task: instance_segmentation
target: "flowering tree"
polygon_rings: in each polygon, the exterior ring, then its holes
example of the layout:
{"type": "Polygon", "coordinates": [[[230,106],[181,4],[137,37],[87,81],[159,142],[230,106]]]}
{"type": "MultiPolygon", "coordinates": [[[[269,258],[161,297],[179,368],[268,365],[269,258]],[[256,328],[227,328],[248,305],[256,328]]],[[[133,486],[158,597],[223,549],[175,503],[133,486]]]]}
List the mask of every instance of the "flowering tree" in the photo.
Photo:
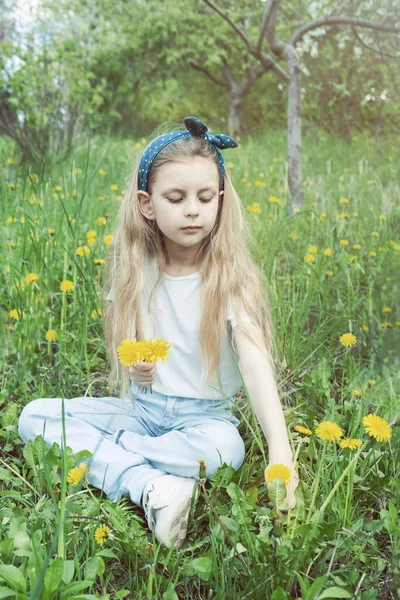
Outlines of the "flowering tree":
{"type": "MultiPolygon", "coordinates": [[[[330,35],[333,29],[340,25],[349,27],[357,38],[364,44],[358,30],[368,30],[393,34],[400,33],[400,28],[391,25],[400,14],[400,7],[390,5],[381,11],[379,23],[362,17],[364,13],[377,15],[376,3],[365,2],[363,7],[361,2],[356,5],[356,11],[362,12],[361,16],[354,14],[339,14],[340,8],[338,10],[323,2],[310,5],[309,10],[331,10],[330,14],[319,18],[312,18],[296,28],[294,32],[285,40],[281,39],[277,29],[278,10],[284,15],[282,4],[279,0],[266,0],[257,41],[253,44],[242,27],[235,22],[227,13],[211,0],[202,0],[227,22],[244,44],[249,54],[256,58],[265,70],[273,70],[288,88],[287,137],[288,186],[291,197],[290,214],[294,214],[295,209],[301,207],[304,201],[301,155],[301,90],[300,83],[301,65],[297,47],[306,35],[313,31],[322,29],[325,35],[330,35]],[[266,40],[271,52],[265,52],[262,47],[266,40]],[[287,71],[278,63],[282,60],[287,63],[287,71]]],[[[239,86],[236,102],[232,105],[237,114],[232,116],[231,122],[234,130],[240,120],[240,88],[239,86]]],[[[375,38],[375,52],[381,56],[391,53],[383,51],[379,38],[375,38]]],[[[231,136],[235,133],[231,128],[231,136]]]]}

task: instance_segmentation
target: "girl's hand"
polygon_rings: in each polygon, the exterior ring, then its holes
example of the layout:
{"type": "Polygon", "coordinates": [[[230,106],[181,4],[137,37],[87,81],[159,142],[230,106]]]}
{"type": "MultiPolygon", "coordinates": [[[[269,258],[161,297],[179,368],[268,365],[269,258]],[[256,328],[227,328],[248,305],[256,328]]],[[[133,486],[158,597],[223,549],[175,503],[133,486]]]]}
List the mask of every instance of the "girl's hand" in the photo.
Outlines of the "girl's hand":
{"type": "Polygon", "coordinates": [[[295,508],[296,504],[295,491],[298,486],[299,482],[299,480],[298,476],[296,472],[292,470],[292,475],[291,479],[286,487],[287,493],[287,497],[286,495],[285,501],[289,506],[291,509],[295,508]]]}
{"type": "Polygon", "coordinates": [[[157,363],[151,363],[141,362],[134,365],[129,366],[130,379],[139,387],[147,387],[153,385],[155,381],[157,370],[157,363]]]}

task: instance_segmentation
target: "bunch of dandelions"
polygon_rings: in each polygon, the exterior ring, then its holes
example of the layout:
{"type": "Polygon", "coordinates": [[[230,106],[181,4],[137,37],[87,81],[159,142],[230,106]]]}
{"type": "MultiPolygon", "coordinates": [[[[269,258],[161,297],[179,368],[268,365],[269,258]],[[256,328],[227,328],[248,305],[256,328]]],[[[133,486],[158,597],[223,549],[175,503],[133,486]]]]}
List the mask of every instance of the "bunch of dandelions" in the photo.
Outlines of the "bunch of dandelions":
{"type": "MultiPolygon", "coordinates": [[[[133,341],[128,338],[127,337],[117,349],[118,357],[121,364],[127,366],[135,365],[141,362],[153,363],[159,360],[165,361],[169,356],[169,350],[171,346],[164,338],[158,338],[154,341],[151,339],[137,341],[135,337],[133,341]]],[[[143,393],[147,392],[147,387],[142,387],[141,389],[143,393]]],[[[152,393],[152,386],[150,386],[150,393],[152,393]]]]}

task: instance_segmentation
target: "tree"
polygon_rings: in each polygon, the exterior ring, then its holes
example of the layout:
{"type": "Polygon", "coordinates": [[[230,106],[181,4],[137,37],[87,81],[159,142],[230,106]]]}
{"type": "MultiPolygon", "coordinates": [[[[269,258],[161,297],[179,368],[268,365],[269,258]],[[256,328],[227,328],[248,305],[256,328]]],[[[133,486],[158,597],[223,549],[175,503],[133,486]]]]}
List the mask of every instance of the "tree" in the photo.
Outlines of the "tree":
{"type": "MultiPolygon", "coordinates": [[[[288,85],[287,136],[288,183],[291,200],[289,211],[293,215],[296,208],[300,208],[304,202],[302,179],[301,146],[301,96],[300,77],[301,71],[300,58],[296,47],[306,34],[317,29],[324,28],[327,36],[335,28],[340,25],[347,26],[354,32],[359,29],[366,29],[378,32],[395,33],[400,33],[400,29],[389,24],[396,21],[396,17],[400,12],[400,8],[388,4],[388,13],[383,15],[380,23],[375,23],[361,16],[338,14],[333,10],[330,15],[319,18],[313,18],[301,25],[285,40],[281,39],[277,31],[277,24],[278,8],[282,11],[281,2],[277,0],[267,0],[264,8],[260,30],[256,44],[252,44],[245,31],[225,12],[211,0],[202,0],[231,26],[233,30],[242,40],[249,54],[258,59],[260,63],[280,76],[281,80],[288,85]],[[264,52],[262,48],[265,39],[272,54],[264,52]],[[287,64],[287,72],[281,68],[278,61],[283,59],[287,64]]],[[[376,12],[376,4],[366,1],[364,12],[376,12]]],[[[321,1],[320,8],[326,8],[321,1]]],[[[377,53],[382,54],[382,49],[378,49],[377,53]]],[[[360,1],[355,9],[360,8],[360,1]]]]}

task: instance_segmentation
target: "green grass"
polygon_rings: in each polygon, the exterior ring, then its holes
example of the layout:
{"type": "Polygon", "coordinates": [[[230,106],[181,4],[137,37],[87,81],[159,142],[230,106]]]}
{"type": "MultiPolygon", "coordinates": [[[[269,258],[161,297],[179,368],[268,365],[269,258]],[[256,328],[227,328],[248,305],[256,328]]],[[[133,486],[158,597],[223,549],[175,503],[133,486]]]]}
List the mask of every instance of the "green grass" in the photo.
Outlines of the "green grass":
{"type": "Polygon", "coordinates": [[[246,444],[246,460],[238,471],[223,465],[211,480],[198,479],[202,491],[190,524],[187,542],[179,552],[159,547],[147,527],[142,510],[125,497],[116,505],[84,481],[76,489],[65,483],[66,475],[84,456],[73,456],[68,447],[61,457],[57,446],[48,449],[40,437],[24,446],[16,430],[21,407],[34,398],[110,395],[106,379],[108,367],[100,318],[92,312],[98,310],[103,267],[92,260],[105,257],[104,235],[113,233],[116,211],[136,141],[92,139],[89,146],[77,148],[68,163],[42,177],[7,161],[15,152],[9,141],[0,139],[0,172],[5,185],[0,189],[2,346],[0,360],[1,451],[0,456],[0,598],[164,598],[255,598],[319,600],[325,598],[398,599],[400,555],[398,508],[400,493],[398,467],[399,317],[399,151],[396,139],[377,140],[359,134],[350,145],[319,131],[305,132],[303,160],[305,202],[300,214],[288,218],[285,176],[285,132],[269,131],[265,139],[243,139],[241,148],[224,152],[260,246],[255,259],[262,264],[270,283],[273,313],[282,361],[279,386],[300,480],[296,509],[281,514],[277,497],[272,505],[264,481],[266,444],[244,389],[238,394],[236,411],[241,420],[239,430],[246,444]],[[339,424],[346,437],[361,438],[364,446],[355,452],[293,431],[300,424],[314,431],[318,423],[327,419],[339,424]],[[393,428],[391,443],[380,443],[367,436],[361,418],[370,411],[386,419],[393,428]],[[76,247],[87,244],[87,231],[97,230],[96,241],[88,256],[76,256],[76,247]],[[112,533],[101,547],[94,539],[94,530],[105,523],[112,533]],[[338,340],[347,331],[357,336],[356,346],[345,348],[338,340]],[[65,295],[58,287],[65,278],[75,283],[74,293],[65,295]],[[313,264],[304,261],[311,245],[317,248],[313,264]],[[49,329],[57,330],[57,341],[47,341],[44,336],[49,329]],[[27,284],[24,277],[36,272],[38,280],[27,284]],[[97,218],[106,216],[106,225],[97,225],[97,218]],[[17,321],[9,315],[13,309],[20,315],[17,321]],[[281,203],[268,202],[275,195],[281,203]]]}

